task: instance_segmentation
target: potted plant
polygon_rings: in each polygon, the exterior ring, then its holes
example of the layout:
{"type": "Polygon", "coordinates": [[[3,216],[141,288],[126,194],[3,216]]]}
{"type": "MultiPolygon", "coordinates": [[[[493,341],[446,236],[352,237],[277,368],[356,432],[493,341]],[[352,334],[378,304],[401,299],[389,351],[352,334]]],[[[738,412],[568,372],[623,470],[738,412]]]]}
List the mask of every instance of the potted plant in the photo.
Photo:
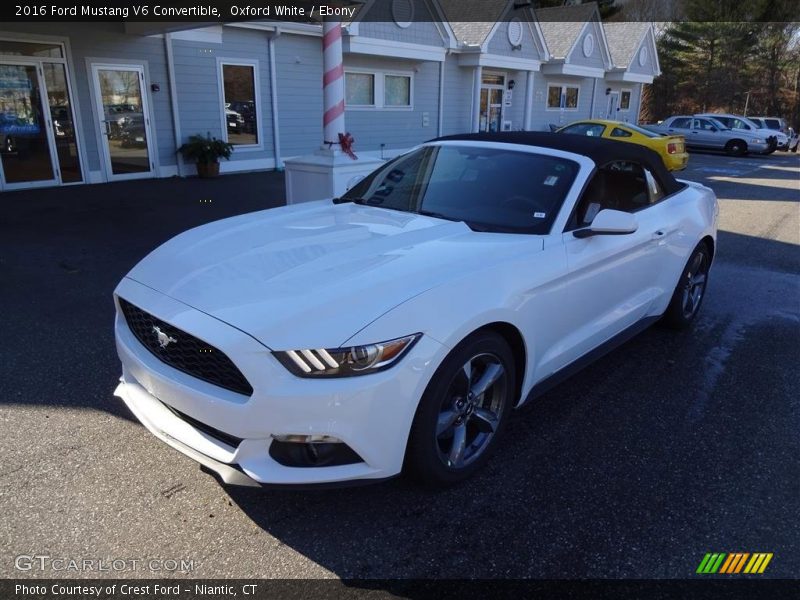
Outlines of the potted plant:
{"type": "Polygon", "coordinates": [[[208,132],[206,136],[196,134],[189,137],[187,142],[182,145],[178,150],[186,160],[194,160],[196,164],[198,176],[203,178],[214,177],[219,174],[219,158],[229,159],[233,150],[233,145],[229,143],[211,136],[208,132]]]}

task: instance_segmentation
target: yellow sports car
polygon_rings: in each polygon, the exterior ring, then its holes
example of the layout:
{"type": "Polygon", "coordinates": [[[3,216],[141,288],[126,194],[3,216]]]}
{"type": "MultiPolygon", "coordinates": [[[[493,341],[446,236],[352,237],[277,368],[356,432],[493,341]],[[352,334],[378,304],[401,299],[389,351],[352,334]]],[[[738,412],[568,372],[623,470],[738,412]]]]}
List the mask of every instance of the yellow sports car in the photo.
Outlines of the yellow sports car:
{"type": "Polygon", "coordinates": [[[666,167],[672,171],[682,170],[687,166],[689,157],[685,147],[685,138],[681,135],[662,135],[645,129],[634,124],[610,120],[584,120],[577,121],[558,129],[556,132],[594,137],[601,137],[643,145],[657,152],[661,157],[666,167]]]}

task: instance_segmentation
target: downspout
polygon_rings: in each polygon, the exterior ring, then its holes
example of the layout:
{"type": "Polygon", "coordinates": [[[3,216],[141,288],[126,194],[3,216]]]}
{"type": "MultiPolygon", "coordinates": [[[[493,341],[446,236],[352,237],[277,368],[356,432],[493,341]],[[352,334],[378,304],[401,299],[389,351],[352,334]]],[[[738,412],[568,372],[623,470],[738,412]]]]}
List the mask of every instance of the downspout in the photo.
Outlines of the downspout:
{"type": "Polygon", "coordinates": [[[534,71],[527,71],[526,88],[525,104],[524,115],[524,122],[523,126],[525,131],[531,131],[532,106],[534,93],[534,71]]]}
{"type": "Polygon", "coordinates": [[[279,120],[278,105],[277,84],[275,50],[275,40],[281,33],[280,29],[276,27],[273,33],[268,34],[269,67],[270,73],[270,90],[272,114],[273,138],[273,142],[275,165],[276,171],[282,171],[284,167],[281,156],[280,145],[279,120]]]}
{"type": "Polygon", "coordinates": [[[184,164],[182,155],[176,151],[182,144],[182,138],[180,122],[179,107],[177,96],[177,88],[175,74],[174,58],[171,33],[167,32],[164,36],[167,64],[168,83],[173,124],[174,138],[175,141],[177,174],[182,177],[184,164]]]}
{"type": "MultiPolygon", "coordinates": [[[[444,60],[439,63],[439,87],[438,120],[437,137],[443,137],[443,127],[444,105],[443,97],[444,91],[444,80],[445,72],[444,70],[445,62],[444,60]]],[[[447,53],[445,57],[446,60],[447,53]]]]}
{"type": "Polygon", "coordinates": [[[589,119],[594,119],[594,117],[596,106],[595,107],[596,99],[596,89],[597,79],[596,76],[593,80],[592,98],[591,102],[589,119]]]}

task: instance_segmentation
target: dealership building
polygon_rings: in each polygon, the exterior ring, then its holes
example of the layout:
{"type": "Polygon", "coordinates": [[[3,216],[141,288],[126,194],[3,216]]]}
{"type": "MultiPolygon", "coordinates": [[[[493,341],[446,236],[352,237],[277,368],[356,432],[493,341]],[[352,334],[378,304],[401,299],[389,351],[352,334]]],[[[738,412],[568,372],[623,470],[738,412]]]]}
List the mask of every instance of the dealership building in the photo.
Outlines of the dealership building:
{"type": "MultiPolygon", "coordinates": [[[[220,166],[223,172],[281,169],[289,162],[312,153],[323,145],[324,83],[325,79],[322,24],[261,20],[204,26],[188,23],[124,22],[0,24],[0,191],[35,187],[97,183],[130,179],[195,175],[195,166],[182,160],[176,149],[192,134],[213,135],[235,145],[231,159],[220,166]]],[[[513,0],[366,0],[353,21],[341,23],[342,77],[344,85],[344,126],[354,139],[353,149],[359,157],[386,158],[437,136],[475,131],[542,130],[583,118],[609,118],[636,123],[643,86],[660,73],[653,29],[647,22],[602,23],[595,3],[538,10],[513,0]]]]}

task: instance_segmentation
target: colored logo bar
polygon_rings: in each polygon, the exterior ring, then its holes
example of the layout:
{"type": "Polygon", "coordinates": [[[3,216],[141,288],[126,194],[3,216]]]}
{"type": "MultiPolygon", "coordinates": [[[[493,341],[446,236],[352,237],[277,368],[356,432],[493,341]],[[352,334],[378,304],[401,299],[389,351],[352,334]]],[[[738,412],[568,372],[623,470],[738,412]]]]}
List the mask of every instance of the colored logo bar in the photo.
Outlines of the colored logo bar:
{"type": "Polygon", "coordinates": [[[701,574],[762,574],[773,557],[773,553],[706,553],[700,564],[697,568],[696,573],[701,574]]]}

